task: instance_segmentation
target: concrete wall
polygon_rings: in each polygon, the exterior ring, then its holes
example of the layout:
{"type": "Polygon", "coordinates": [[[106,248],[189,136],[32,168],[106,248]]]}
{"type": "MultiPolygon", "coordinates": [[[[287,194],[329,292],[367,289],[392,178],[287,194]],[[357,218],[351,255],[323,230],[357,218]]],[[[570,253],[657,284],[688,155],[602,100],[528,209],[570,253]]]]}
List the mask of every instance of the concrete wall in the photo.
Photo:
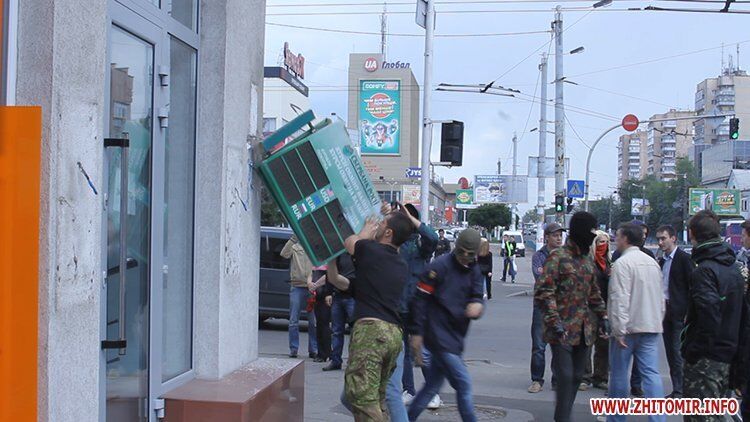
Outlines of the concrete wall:
{"type": "Polygon", "coordinates": [[[263,61],[265,0],[201,0],[201,49],[199,72],[196,208],[195,297],[194,358],[196,374],[199,378],[218,379],[257,357],[259,220],[259,180],[254,180],[254,189],[248,189],[248,141],[257,142],[261,128],[262,111],[263,61]],[[243,209],[242,200],[246,203],[248,210],[243,209]]]}
{"type": "Polygon", "coordinates": [[[102,216],[101,197],[94,195],[75,164],[79,161],[98,186],[102,184],[102,158],[103,108],[105,96],[106,20],[106,1],[87,2],[85,7],[77,0],[24,0],[19,3],[17,104],[22,105],[41,105],[43,117],[40,236],[39,355],[39,421],[88,421],[97,419],[99,408],[99,365],[101,266],[101,238],[102,216]]]}

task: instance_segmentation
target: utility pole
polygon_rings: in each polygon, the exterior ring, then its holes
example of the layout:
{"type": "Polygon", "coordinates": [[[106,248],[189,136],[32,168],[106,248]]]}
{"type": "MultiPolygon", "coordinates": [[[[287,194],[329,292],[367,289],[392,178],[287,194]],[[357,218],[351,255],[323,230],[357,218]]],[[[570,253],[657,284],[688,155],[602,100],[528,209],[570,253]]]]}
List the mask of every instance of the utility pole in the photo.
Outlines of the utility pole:
{"type": "MultiPolygon", "coordinates": [[[[547,54],[542,52],[542,59],[539,67],[541,74],[541,87],[539,133],[538,171],[541,171],[541,167],[546,158],[546,135],[547,131],[546,127],[547,119],[546,115],[547,105],[547,54]]],[[[537,224],[536,249],[539,250],[543,247],[544,240],[543,231],[545,216],[545,189],[546,181],[543,174],[537,174],[538,178],[538,192],[537,215],[539,220],[537,224]]]]}
{"type": "MultiPolygon", "coordinates": [[[[561,8],[558,4],[555,14],[555,20],[552,25],[555,39],[555,194],[565,196],[565,139],[564,135],[565,119],[563,99],[563,42],[562,38],[563,28],[561,8]]],[[[557,222],[565,226],[565,218],[564,213],[557,213],[557,222]]]]}
{"type": "Polygon", "coordinates": [[[514,132],[512,143],[513,158],[512,171],[512,180],[510,192],[511,196],[514,201],[512,204],[511,211],[512,217],[511,226],[514,231],[518,229],[516,224],[517,204],[515,201],[516,197],[515,189],[517,184],[516,185],[517,167],[517,149],[518,139],[516,133],[514,132]]]}
{"type": "Polygon", "coordinates": [[[387,3],[384,2],[383,7],[383,12],[381,16],[381,52],[384,62],[386,59],[387,35],[387,3]]]}
{"type": "Polygon", "coordinates": [[[423,87],[423,119],[422,146],[421,169],[422,169],[420,198],[421,208],[421,219],[423,223],[429,223],[429,192],[431,175],[430,174],[430,157],[432,137],[432,123],[430,117],[430,105],[431,89],[434,29],[435,17],[434,0],[427,0],[427,4],[425,32],[425,63],[423,87]]]}

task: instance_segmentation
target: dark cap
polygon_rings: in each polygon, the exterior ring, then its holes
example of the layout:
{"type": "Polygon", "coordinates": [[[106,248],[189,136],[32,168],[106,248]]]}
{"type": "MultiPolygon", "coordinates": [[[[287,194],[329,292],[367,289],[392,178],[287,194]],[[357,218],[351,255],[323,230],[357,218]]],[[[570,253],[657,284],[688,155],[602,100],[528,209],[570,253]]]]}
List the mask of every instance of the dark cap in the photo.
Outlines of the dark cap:
{"type": "Polygon", "coordinates": [[[544,231],[544,235],[548,235],[559,231],[567,231],[559,224],[554,222],[546,225],[544,231]]]}

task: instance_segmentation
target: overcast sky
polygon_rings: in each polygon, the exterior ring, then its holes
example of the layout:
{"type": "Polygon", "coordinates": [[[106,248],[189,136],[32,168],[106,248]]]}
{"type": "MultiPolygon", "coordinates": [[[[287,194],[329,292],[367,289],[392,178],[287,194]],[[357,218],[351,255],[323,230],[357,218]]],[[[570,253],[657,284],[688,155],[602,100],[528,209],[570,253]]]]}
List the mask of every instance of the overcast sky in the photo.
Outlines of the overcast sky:
{"type": "MultiPolygon", "coordinates": [[[[700,13],[616,11],[650,4],[666,7],[720,9],[722,4],[628,1],[616,0],[612,6],[592,12],[573,10],[563,11],[565,52],[584,45],[585,52],[564,57],[564,76],[580,85],[565,85],[567,155],[572,160],[570,179],[584,179],[588,147],[603,131],[620,121],[625,114],[634,113],[642,120],[672,108],[693,109],[696,83],[720,73],[723,42],[725,62],[740,44],[740,67],[750,60],[750,16],[700,13]]],[[[544,45],[551,39],[548,33],[508,36],[451,38],[438,35],[530,32],[549,30],[555,3],[521,1],[437,1],[438,16],[434,52],[433,83],[487,83],[502,75],[497,84],[523,91],[519,99],[467,93],[432,93],[432,119],[457,119],[465,122],[464,167],[438,170],[448,183],[477,174],[495,174],[498,158],[502,159],[503,174],[511,173],[511,141],[514,131],[519,136],[518,174],[527,174],[528,155],[538,156],[538,134],[528,131],[538,126],[540,105],[531,101],[531,96],[539,96],[538,67],[542,50],[554,53],[554,46],[544,45]],[[542,10],[536,13],[522,12],[533,9],[542,10]]],[[[285,40],[294,52],[306,56],[306,77],[312,108],[320,115],[333,112],[346,117],[348,53],[380,52],[380,35],[358,35],[266,25],[265,65],[277,65],[285,40]]],[[[268,0],[266,22],[346,31],[379,32],[382,3],[372,0],[268,0]],[[352,15],[348,12],[370,12],[374,14],[352,15]],[[319,5],[339,3],[335,8],[319,5]]],[[[617,139],[624,131],[613,131],[597,148],[592,161],[592,196],[611,194],[617,182],[617,139]]],[[[418,81],[422,85],[424,41],[421,37],[388,36],[387,60],[409,62],[418,81]]],[[[388,32],[394,34],[424,34],[414,22],[414,1],[388,0],[388,32]]],[[[536,204],[537,179],[529,178],[529,204],[520,205],[522,212],[536,204]]],[[[591,3],[564,0],[563,8],[584,8],[591,3]]],[[[547,202],[552,203],[554,179],[547,179],[547,202]]],[[[547,136],[548,156],[553,154],[554,140],[551,134],[547,136]]],[[[554,80],[554,57],[550,58],[549,81],[554,80]]],[[[552,103],[547,112],[548,120],[555,119],[552,103]]],[[[554,99],[554,85],[547,86],[549,98],[554,99]]],[[[433,135],[439,146],[439,127],[433,135]]],[[[433,148],[433,160],[438,160],[437,148],[433,148]]]]}

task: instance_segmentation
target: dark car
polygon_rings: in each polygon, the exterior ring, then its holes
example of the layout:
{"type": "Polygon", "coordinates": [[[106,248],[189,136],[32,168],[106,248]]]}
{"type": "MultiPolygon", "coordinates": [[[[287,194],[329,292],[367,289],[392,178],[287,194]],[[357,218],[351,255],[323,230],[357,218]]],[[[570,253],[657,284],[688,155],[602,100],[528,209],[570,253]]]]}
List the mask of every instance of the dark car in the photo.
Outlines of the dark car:
{"type": "MultiPolygon", "coordinates": [[[[288,318],[289,314],[290,272],[290,260],[282,257],[280,252],[293,233],[291,229],[274,227],[261,227],[260,244],[259,306],[259,317],[261,321],[270,318],[288,318]]],[[[306,313],[303,309],[301,319],[307,319],[306,313]]]]}

